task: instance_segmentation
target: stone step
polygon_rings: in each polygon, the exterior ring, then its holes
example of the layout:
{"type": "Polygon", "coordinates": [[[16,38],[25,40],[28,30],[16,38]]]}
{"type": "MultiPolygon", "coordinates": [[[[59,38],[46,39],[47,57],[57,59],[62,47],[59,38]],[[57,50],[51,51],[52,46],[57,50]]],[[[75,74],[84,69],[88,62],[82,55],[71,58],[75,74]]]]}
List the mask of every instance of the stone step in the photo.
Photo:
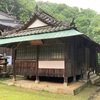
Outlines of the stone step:
{"type": "Polygon", "coordinates": [[[100,76],[97,76],[91,79],[90,80],[92,84],[94,84],[100,80],[100,76]]]}
{"type": "Polygon", "coordinates": [[[90,74],[90,79],[91,79],[97,76],[96,74],[92,74],[91,76],[90,74]]]}
{"type": "Polygon", "coordinates": [[[95,79],[95,83],[96,83],[100,82],[100,76],[96,81],[95,79]]]}
{"type": "Polygon", "coordinates": [[[92,72],[89,73],[89,75],[92,75],[96,73],[92,71],[92,72]]]}
{"type": "Polygon", "coordinates": [[[100,86],[100,80],[98,80],[95,84],[95,85],[100,86]]]}

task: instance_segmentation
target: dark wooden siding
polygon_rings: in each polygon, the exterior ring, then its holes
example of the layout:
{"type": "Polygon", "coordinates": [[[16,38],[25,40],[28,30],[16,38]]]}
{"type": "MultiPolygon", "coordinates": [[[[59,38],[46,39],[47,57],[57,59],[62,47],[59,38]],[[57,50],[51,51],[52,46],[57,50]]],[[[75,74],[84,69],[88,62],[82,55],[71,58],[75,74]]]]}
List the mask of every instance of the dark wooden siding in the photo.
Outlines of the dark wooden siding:
{"type": "Polygon", "coordinates": [[[96,60],[97,60],[96,55],[96,49],[97,48],[94,47],[90,48],[90,56],[89,54],[90,58],[90,67],[91,69],[95,69],[96,67],[96,63],[97,65],[96,60]]]}
{"type": "MultiPolygon", "coordinates": [[[[91,67],[93,66],[94,68],[96,65],[96,50],[95,46],[94,46],[87,41],[83,38],[81,36],[77,37],[70,37],[63,40],[63,38],[61,41],[65,42],[61,44],[59,40],[47,40],[42,42],[45,44],[38,46],[39,52],[39,56],[38,61],[52,61],[57,60],[55,61],[66,60],[64,59],[65,55],[65,51],[67,55],[67,71],[66,69],[68,78],[69,77],[72,76],[76,77],[76,75],[80,75],[81,73],[82,68],[84,68],[86,69],[85,72],[91,67]],[[66,52],[65,50],[65,45],[66,46],[66,52]]],[[[36,61],[37,58],[37,46],[31,46],[27,44],[24,44],[24,46],[19,46],[21,47],[17,49],[16,60],[16,67],[17,73],[22,74],[27,74],[32,73],[29,75],[35,75],[36,66],[36,62],[35,63],[34,60],[36,61]],[[30,69],[33,68],[34,71],[30,72],[29,69],[30,69]],[[32,59],[34,64],[32,65],[31,64],[32,59]],[[28,66],[31,66],[29,68],[28,70],[28,66]],[[32,67],[33,65],[35,67],[32,67]]],[[[39,68],[39,76],[44,76],[59,77],[63,77],[64,75],[64,69],[60,69],[44,68],[39,68]]]]}
{"type": "MultiPolygon", "coordinates": [[[[45,60],[58,59],[64,59],[64,46],[60,44],[61,45],[57,44],[53,44],[55,45],[43,45],[39,46],[39,51],[40,51],[39,55],[39,59],[41,60],[45,60]]],[[[37,53],[37,47],[36,46],[33,46],[29,47],[21,47],[17,49],[16,59],[36,59],[37,53]]]]}
{"type": "Polygon", "coordinates": [[[68,72],[68,76],[74,76],[82,74],[81,73],[81,67],[83,66],[84,68],[85,62],[85,48],[84,39],[80,37],[70,37],[66,40],[67,50],[68,51],[66,51],[68,55],[68,69],[67,67],[68,71],[67,74],[68,72]]]}
{"type": "Polygon", "coordinates": [[[39,69],[39,76],[43,76],[52,77],[63,77],[64,75],[64,69],[39,69]]]}
{"type": "MultiPolygon", "coordinates": [[[[36,61],[32,60],[16,60],[15,63],[16,70],[16,74],[21,75],[32,76],[36,76],[36,61]]],[[[39,71],[38,75],[41,76],[54,77],[63,77],[64,75],[64,69],[50,69],[46,68],[48,69],[43,69],[39,68],[38,73],[39,71]]]]}
{"type": "Polygon", "coordinates": [[[35,46],[31,46],[33,47],[22,47],[17,49],[16,59],[28,59],[33,60],[31,59],[36,59],[36,53],[37,55],[36,51],[37,53],[37,47],[35,46]]]}
{"type": "Polygon", "coordinates": [[[36,61],[32,60],[16,60],[15,62],[16,74],[23,75],[31,75],[35,76],[36,74],[36,61]]]}
{"type": "MultiPolygon", "coordinates": [[[[26,75],[33,75],[34,77],[36,70],[36,66],[37,50],[37,46],[35,46],[25,47],[25,42],[22,47],[22,44],[21,47],[17,49],[16,54],[16,63],[15,61],[16,68],[16,72],[17,74],[26,75]]],[[[48,41],[44,43],[46,43],[46,45],[42,45],[38,46],[39,50],[39,60],[45,61],[45,60],[47,61],[56,60],[60,61],[58,60],[64,60],[64,45],[60,44],[47,44],[51,42],[52,41],[48,41]]],[[[40,68],[38,72],[39,72],[39,76],[49,76],[54,77],[52,76],[57,77],[63,77],[63,73],[64,69],[51,69],[45,68],[47,69],[43,68],[43,69],[40,68]]]]}
{"type": "Polygon", "coordinates": [[[39,60],[49,60],[60,59],[64,59],[64,46],[60,44],[54,44],[52,45],[41,45],[40,47],[39,60]]]}

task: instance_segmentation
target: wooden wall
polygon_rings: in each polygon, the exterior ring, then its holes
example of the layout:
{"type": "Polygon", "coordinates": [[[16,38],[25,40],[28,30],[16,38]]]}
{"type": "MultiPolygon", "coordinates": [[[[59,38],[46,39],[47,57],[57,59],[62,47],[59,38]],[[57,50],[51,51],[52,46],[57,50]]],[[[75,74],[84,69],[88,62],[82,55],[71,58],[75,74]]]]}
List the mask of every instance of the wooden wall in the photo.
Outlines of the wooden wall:
{"type": "Polygon", "coordinates": [[[16,60],[15,62],[16,74],[25,75],[32,76],[30,75],[35,76],[36,74],[36,61],[32,60],[16,60]]]}
{"type": "Polygon", "coordinates": [[[17,74],[28,75],[33,75],[33,77],[36,73],[37,61],[36,62],[37,58],[37,57],[39,54],[38,65],[38,75],[40,76],[44,76],[59,77],[63,77],[64,75],[64,45],[59,41],[61,40],[47,40],[42,42],[45,44],[37,46],[36,45],[31,45],[28,43],[22,43],[18,49],[17,48],[16,55],[16,59],[15,63],[16,67],[16,72],[17,74]],[[39,48],[39,53],[38,55],[37,52],[37,47],[39,48]],[[31,68],[33,71],[33,72],[30,70],[31,68]],[[34,63],[32,64],[29,63],[34,63]],[[31,74],[32,73],[34,74],[31,74]]]}
{"type": "MultiPolygon", "coordinates": [[[[24,75],[29,76],[35,76],[36,74],[36,61],[32,60],[16,60],[15,63],[16,70],[16,74],[24,75]]],[[[38,75],[41,76],[55,77],[63,77],[64,75],[64,69],[62,69],[64,68],[60,69],[56,68],[58,69],[54,68],[39,68],[39,69],[38,73],[39,71],[38,75]]]]}
{"type": "Polygon", "coordinates": [[[96,64],[96,50],[94,45],[90,43],[82,37],[80,36],[74,36],[76,37],[71,37],[60,39],[54,39],[41,41],[44,43],[41,45],[37,45],[39,46],[29,44],[29,42],[25,43],[25,42],[21,44],[19,48],[17,50],[15,66],[16,64],[16,72],[17,74],[30,75],[36,75],[36,69],[38,65],[38,75],[41,76],[59,77],[64,77],[64,72],[68,74],[67,75],[66,77],[71,77],[72,75],[75,79],[76,77],[76,75],[81,75],[81,73],[88,71],[88,69],[92,67],[94,68],[96,64]],[[67,56],[67,60],[66,71],[65,69],[65,55],[67,56]],[[37,56],[39,56],[38,59],[38,63],[37,60],[37,56]],[[38,50],[37,50],[37,46],[40,49],[38,50]],[[39,51],[38,55],[37,52],[38,51],[39,51]],[[46,65],[47,63],[47,67],[46,65]]]}

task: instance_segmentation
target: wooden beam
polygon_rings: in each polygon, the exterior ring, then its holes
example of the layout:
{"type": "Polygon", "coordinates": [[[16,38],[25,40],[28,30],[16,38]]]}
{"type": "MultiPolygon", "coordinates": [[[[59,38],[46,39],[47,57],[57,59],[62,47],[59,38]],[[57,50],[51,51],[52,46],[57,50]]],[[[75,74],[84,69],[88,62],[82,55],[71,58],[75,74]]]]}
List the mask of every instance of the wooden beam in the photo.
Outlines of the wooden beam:
{"type": "Polygon", "coordinates": [[[62,39],[62,38],[57,39],[60,40],[61,43],[64,44],[65,44],[65,38],[62,39]]]}
{"type": "Polygon", "coordinates": [[[77,41],[76,43],[77,39],[78,38],[74,38],[73,41],[73,46],[74,48],[73,47],[74,51],[73,57],[74,55],[73,62],[73,66],[71,66],[75,68],[72,68],[73,72],[73,80],[75,83],[76,79],[76,72],[77,60],[76,61],[77,57],[77,41]]]}
{"type": "Polygon", "coordinates": [[[19,42],[16,47],[15,49],[16,49],[20,46],[22,42],[19,42]]]}
{"type": "Polygon", "coordinates": [[[42,40],[33,40],[29,41],[31,45],[42,45],[43,44],[42,40]]]}
{"type": "Polygon", "coordinates": [[[99,71],[98,64],[98,54],[96,50],[95,49],[96,57],[96,73],[98,76],[98,69],[99,71]]]}

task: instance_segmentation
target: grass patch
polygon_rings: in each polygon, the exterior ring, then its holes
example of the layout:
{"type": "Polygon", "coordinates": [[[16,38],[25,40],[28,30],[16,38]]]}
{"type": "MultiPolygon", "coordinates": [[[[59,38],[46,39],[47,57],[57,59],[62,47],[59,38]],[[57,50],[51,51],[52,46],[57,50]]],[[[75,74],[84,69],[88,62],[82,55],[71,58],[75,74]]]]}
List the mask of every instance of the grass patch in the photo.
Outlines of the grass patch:
{"type": "Polygon", "coordinates": [[[0,83],[0,100],[87,100],[88,98],[93,92],[94,91],[97,89],[97,86],[90,85],[81,92],[78,94],[74,96],[72,95],[66,95],[54,93],[47,92],[45,91],[38,91],[27,89],[20,88],[13,86],[9,86],[5,84],[0,83]]]}
{"type": "Polygon", "coordinates": [[[0,78],[0,82],[2,82],[9,79],[11,78],[0,78]]]}

